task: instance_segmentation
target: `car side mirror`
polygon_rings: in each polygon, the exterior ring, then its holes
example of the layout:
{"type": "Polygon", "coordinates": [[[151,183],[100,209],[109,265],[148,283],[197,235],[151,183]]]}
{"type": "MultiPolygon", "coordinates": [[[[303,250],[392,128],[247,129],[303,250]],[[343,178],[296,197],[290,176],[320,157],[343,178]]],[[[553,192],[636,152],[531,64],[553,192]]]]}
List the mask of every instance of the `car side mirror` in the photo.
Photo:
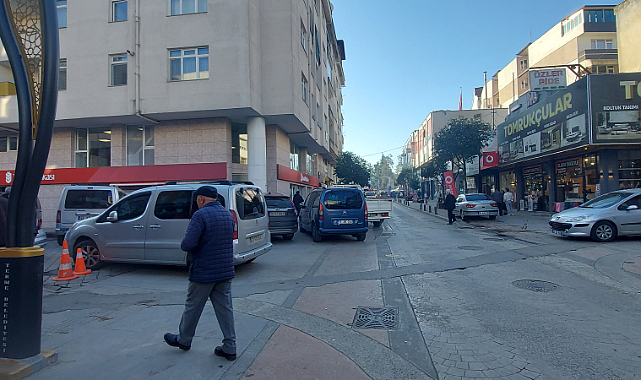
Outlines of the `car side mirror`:
{"type": "Polygon", "coordinates": [[[118,219],[118,215],[117,211],[111,211],[107,217],[106,220],[110,222],[116,222],[118,219]]]}
{"type": "Polygon", "coordinates": [[[629,205],[627,209],[628,211],[635,210],[639,209],[640,208],[636,205],[629,205]]]}

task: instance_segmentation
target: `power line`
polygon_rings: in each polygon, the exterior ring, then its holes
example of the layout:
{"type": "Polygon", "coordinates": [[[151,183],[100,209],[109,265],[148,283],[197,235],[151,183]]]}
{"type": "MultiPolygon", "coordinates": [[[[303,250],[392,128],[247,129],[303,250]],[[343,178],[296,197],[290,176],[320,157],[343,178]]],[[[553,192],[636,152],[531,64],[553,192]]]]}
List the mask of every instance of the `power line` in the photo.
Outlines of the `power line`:
{"type": "Polygon", "coordinates": [[[372,156],[384,153],[395,150],[400,149],[401,149],[405,146],[399,146],[401,147],[394,148],[379,152],[371,154],[361,156],[361,157],[365,157],[372,156]]]}

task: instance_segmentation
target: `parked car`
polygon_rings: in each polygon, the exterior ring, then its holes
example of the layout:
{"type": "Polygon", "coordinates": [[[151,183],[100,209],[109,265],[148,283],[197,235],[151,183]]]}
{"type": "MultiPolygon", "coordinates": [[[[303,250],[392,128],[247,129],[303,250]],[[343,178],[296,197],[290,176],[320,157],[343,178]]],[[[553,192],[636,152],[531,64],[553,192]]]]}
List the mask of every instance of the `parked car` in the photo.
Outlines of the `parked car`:
{"type": "Polygon", "coordinates": [[[495,220],[499,213],[498,204],[487,195],[482,193],[473,193],[469,194],[463,194],[458,196],[456,200],[454,212],[457,215],[463,220],[468,217],[473,216],[477,216],[482,217],[486,216],[493,220],[495,220]]]}
{"type": "Polygon", "coordinates": [[[549,224],[554,234],[562,236],[589,237],[598,242],[605,242],[614,240],[617,236],[632,235],[641,235],[641,189],[631,189],[611,192],[593,199],[577,207],[566,210],[556,214],[550,219],[549,224]]]}
{"type": "MultiPolygon", "coordinates": [[[[198,209],[193,192],[204,184],[182,184],[180,185],[167,185],[143,188],[128,195],[97,216],[77,222],[68,230],[66,238],[70,248],[73,247],[72,256],[75,257],[76,250],[80,247],[88,269],[97,269],[107,262],[148,263],[174,265],[188,265],[188,255],[180,247],[191,217],[198,209]]],[[[268,219],[265,202],[261,189],[255,185],[241,184],[232,185],[229,181],[218,181],[210,185],[217,189],[220,203],[231,212],[236,224],[234,235],[234,265],[250,261],[269,251],[272,247],[268,225],[268,219]]]]}
{"type": "Polygon", "coordinates": [[[55,232],[58,244],[62,245],[66,233],[72,225],[78,221],[86,219],[98,215],[116,202],[126,194],[119,189],[112,186],[83,186],[73,185],[64,187],[62,192],[56,216],[56,223],[55,232]]]}
{"type": "Polygon", "coordinates": [[[368,212],[368,221],[373,223],[374,227],[380,227],[385,219],[389,219],[392,209],[392,198],[377,198],[375,192],[365,192],[366,199],[368,212]]]}
{"type": "Polygon", "coordinates": [[[47,244],[47,237],[45,232],[42,228],[42,209],[41,204],[38,198],[36,200],[36,218],[34,231],[35,235],[34,242],[34,246],[38,246],[43,247],[47,244]]]}
{"type": "Polygon", "coordinates": [[[269,218],[269,229],[271,236],[280,235],[286,240],[292,240],[296,231],[298,230],[298,218],[294,204],[289,196],[281,194],[267,194],[265,197],[269,218]]]}
{"type": "Polygon", "coordinates": [[[330,187],[330,188],[314,190],[308,195],[301,209],[299,227],[301,232],[310,231],[315,242],[321,242],[323,235],[342,234],[352,235],[359,241],[365,240],[368,229],[368,216],[367,205],[362,192],[359,188],[339,187],[330,187]]]}

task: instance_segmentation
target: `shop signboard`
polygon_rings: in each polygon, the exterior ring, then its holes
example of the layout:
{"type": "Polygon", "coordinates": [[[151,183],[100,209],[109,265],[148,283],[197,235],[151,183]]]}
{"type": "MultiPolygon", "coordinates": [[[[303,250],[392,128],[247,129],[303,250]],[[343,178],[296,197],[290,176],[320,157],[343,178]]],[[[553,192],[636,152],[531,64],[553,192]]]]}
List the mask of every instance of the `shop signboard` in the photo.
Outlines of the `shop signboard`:
{"type": "Polygon", "coordinates": [[[498,166],[498,153],[496,152],[483,152],[482,154],[483,158],[480,164],[480,169],[483,170],[494,167],[498,166]]]}
{"type": "Polygon", "coordinates": [[[532,97],[524,96],[517,101],[522,105],[519,109],[508,116],[505,122],[499,125],[497,130],[499,164],[509,164],[581,146],[588,144],[587,91],[587,79],[583,78],[564,89],[557,91],[546,91],[538,93],[536,102],[531,101],[532,97]]]}
{"type": "Polygon", "coordinates": [[[479,167],[480,165],[479,160],[479,156],[475,156],[470,159],[470,161],[465,161],[466,169],[466,176],[474,176],[479,174],[479,167]]]}
{"type": "Polygon", "coordinates": [[[641,139],[640,111],[641,107],[641,73],[626,73],[622,74],[590,75],[591,101],[593,116],[592,122],[593,128],[593,140],[594,144],[613,143],[639,143],[641,139]]]}
{"type": "Polygon", "coordinates": [[[450,190],[454,197],[457,197],[457,193],[454,178],[453,172],[451,171],[445,171],[447,172],[443,173],[446,190],[450,190]]]}
{"type": "Polygon", "coordinates": [[[532,91],[545,91],[562,89],[566,87],[566,68],[554,68],[552,69],[548,69],[530,70],[530,82],[532,91]]]}

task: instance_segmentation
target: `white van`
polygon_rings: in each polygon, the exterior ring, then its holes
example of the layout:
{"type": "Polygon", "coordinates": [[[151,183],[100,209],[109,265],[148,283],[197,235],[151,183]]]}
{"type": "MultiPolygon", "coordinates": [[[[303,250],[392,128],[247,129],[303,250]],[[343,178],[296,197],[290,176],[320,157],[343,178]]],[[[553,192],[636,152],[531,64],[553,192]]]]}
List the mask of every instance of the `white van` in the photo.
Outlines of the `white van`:
{"type": "Polygon", "coordinates": [[[66,233],[75,222],[89,218],[98,215],[116,202],[126,194],[119,189],[112,186],[95,186],[71,185],[64,188],[62,192],[56,216],[56,225],[55,232],[58,244],[62,245],[66,233]]]}

